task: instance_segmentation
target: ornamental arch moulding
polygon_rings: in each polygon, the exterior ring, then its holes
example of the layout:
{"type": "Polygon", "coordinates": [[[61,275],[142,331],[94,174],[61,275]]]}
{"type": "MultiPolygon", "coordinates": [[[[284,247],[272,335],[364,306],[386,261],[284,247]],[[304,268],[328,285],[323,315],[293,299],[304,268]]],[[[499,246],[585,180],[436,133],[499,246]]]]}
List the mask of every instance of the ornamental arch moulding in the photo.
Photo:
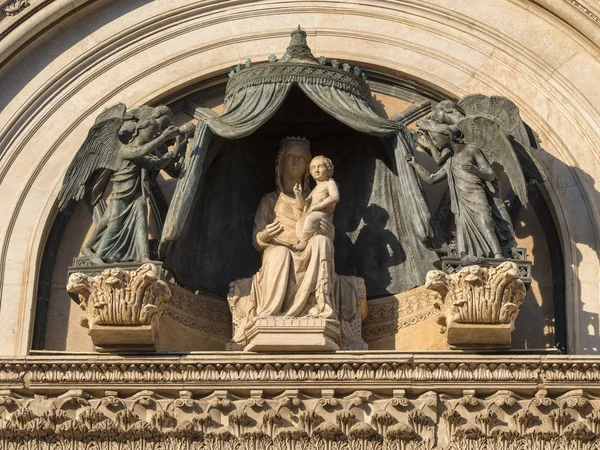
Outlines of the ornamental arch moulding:
{"type": "Polygon", "coordinates": [[[600,344],[597,316],[600,312],[599,271],[597,251],[599,194],[594,184],[600,175],[598,160],[600,153],[600,94],[595,87],[600,74],[597,13],[590,5],[588,13],[568,2],[560,6],[521,1],[506,1],[472,7],[454,2],[315,2],[245,2],[141,1],[129,2],[55,2],[42,8],[42,2],[34,2],[18,14],[0,21],[2,59],[0,105],[0,192],[4,208],[0,223],[0,355],[25,355],[30,349],[43,250],[56,213],[56,202],[63,174],[100,110],[121,101],[130,107],[176,100],[189,86],[225,73],[246,60],[266,61],[269,54],[283,50],[288,43],[289,31],[300,23],[306,31],[313,54],[355,63],[430,86],[452,98],[478,93],[506,96],[516,103],[525,122],[538,132],[546,153],[539,157],[549,176],[544,189],[559,232],[566,274],[565,302],[569,353],[595,353],[600,344]]]}

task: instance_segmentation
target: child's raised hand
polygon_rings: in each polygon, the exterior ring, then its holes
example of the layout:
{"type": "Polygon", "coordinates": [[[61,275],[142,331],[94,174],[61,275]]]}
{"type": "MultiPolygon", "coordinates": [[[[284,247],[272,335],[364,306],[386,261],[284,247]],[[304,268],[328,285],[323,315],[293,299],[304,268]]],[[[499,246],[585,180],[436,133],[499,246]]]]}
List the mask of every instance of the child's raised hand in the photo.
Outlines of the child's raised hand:
{"type": "Polygon", "coordinates": [[[298,183],[296,183],[293,188],[294,193],[299,196],[303,195],[302,194],[302,186],[298,183]]]}

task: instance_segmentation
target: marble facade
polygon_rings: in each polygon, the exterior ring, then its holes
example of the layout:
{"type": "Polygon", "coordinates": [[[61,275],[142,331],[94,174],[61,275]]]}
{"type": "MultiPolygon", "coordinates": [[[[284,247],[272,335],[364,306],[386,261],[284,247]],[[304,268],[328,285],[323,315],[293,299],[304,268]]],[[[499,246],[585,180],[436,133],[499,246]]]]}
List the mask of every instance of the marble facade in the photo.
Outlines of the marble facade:
{"type": "MultiPolygon", "coordinates": [[[[600,440],[600,378],[598,354],[600,347],[600,197],[596,182],[600,177],[600,5],[596,0],[426,1],[242,1],[234,3],[176,0],[119,2],[104,0],[0,1],[0,196],[3,208],[0,217],[0,449],[27,448],[112,448],[125,442],[137,448],[254,448],[351,450],[450,448],[598,448],[600,440]],[[524,120],[539,133],[545,152],[538,156],[549,175],[542,196],[556,225],[564,267],[565,356],[554,351],[553,282],[542,223],[530,210],[520,212],[515,223],[518,245],[526,248],[533,263],[533,280],[512,334],[513,347],[542,353],[517,352],[496,354],[446,353],[449,335],[442,333],[440,295],[426,287],[371,300],[361,332],[371,351],[344,351],[321,355],[259,355],[224,351],[232,325],[227,305],[211,294],[193,293],[168,282],[169,301],[164,302],[154,327],[163,332],[146,331],[159,355],[103,355],[93,351],[93,337],[77,323],[81,312],[66,294],[66,271],[91,225],[85,207],[75,210],[59,246],[53,275],[47,276],[49,298],[38,298],[45,248],[56,214],[56,201],[63,173],[98,113],[109,104],[197,104],[220,110],[223,98],[211,93],[232,67],[248,58],[259,62],[287,45],[289,30],[301,23],[315,54],[354,62],[381,77],[373,80],[374,102],[382,115],[392,116],[422,99],[396,93],[408,80],[442,98],[456,98],[475,93],[506,96],[516,103],[524,120]],[[36,309],[48,304],[44,348],[32,351],[36,309]],[[537,337],[528,337],[528,320],[537,317],[537,337]]],[[[195,120],[191,109],[177,111],[181,123],[195,120]]],[[[512,324],[500,332],[505,348],[512,324]]],[[[173,189],[166,178],[162,186],[173,189]]]]}

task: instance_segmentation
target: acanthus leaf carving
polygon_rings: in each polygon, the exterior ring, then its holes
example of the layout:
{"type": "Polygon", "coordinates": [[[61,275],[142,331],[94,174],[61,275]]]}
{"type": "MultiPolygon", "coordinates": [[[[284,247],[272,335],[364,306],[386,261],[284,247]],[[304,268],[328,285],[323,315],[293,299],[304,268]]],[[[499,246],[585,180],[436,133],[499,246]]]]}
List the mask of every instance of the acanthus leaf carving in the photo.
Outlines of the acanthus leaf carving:
{"type": "Polygon", "coordinates": [[[476,265],[467,266],[450,275],[438,270],[429,271],[426,278],[425,287],[440,294],[444,301],[440,306],[441,316],[438,322],[446,328],[448,343],[451,347],[483,346],[492,347],[510,347],[510,333],[514,328],[514,323],[526,293],[525,285],[520,279],[518,267],[513,261],[506,261],[495,267],[487,267],[476,265]]]}
{"type": "Polygon", "coordinates": [[[67,286],[68,292],[79,297],[80,305],[85,314],[81,319],[81,324],[91,329],[95,326],[120,326],[127,325],[132,326],[149,325],[154,317],[161,311],[163,304],[171,295],[168,285],[160,279],[160,270],[155,264],[147,263],[134,270],[125,270],[118,268],[105,269],[100,275],[90,276],[81,272],[71,273],[67,286]]]}

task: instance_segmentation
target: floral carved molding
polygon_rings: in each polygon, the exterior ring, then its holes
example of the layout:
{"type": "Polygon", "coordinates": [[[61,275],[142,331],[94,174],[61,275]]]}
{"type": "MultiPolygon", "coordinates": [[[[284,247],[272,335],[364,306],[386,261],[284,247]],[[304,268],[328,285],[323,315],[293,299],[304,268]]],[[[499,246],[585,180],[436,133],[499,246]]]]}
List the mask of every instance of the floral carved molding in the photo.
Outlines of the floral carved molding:
{"type": "Polygon", "coordinates": [[[536,358],[507,355],[505,363],[493,362],[494,357],[464,356],[461,363],[455,355],[432,357],[417,355],[350,353],[309,357],[293,355],[278,359],[273,356],[223,353],[202,357],[129,359],[99,356],[52,358],[32,357],[17,361],[2,361],[0,371],[0,449],[178,449],[385,450],[446,448],[500,449],[600,449],[600,366],[591,359],[553,356],[536,358]]]}
{"type": "Polygon", "coordinates": [[[11,0],[9,1],[0,2],[0,20],[7,16],[11,16],[16,15],[31,4],[25,0],[11,0]]]}
{"type": "Polygon", "coordinates": [[[506,262],[496,267],[482,267],[475,265],[464,268],[457,273],[450,275],[438,270],[431,271],[427,274],[426,287],[439,293],[446,301],[444,315],[444,325],[450,327],[453,323],[502,324],[510,324],[512,330],[521,305],[525,297],[526,291],[524,284],[519,278],[519,272],[516,264],[512,262],[506,262]]]}

